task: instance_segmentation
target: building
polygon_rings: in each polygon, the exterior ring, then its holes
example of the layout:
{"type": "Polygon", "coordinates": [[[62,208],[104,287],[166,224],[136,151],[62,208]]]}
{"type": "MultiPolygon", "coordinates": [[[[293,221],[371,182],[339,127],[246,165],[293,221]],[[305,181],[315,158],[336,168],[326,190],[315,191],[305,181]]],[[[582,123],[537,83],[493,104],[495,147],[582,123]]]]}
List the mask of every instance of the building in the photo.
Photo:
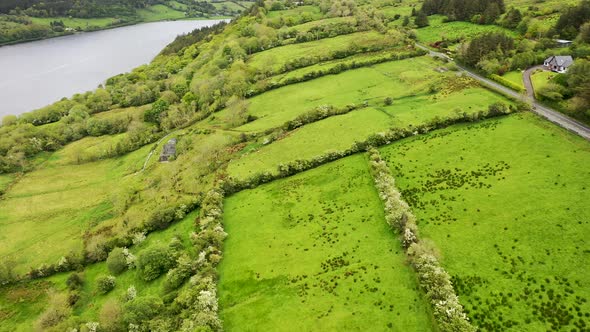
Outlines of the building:
{"type": "Polygon", "coordinates": [[[176,146],[177,140],[175,139],[170,139],[164,146],[161,154],[159,160],[161,162],[166,162],[172,159],[176,156],[176,146]]]}
{"type": "Polygon", "coordinates": [[[548,70],[552,70],[550,71],[561,73],[565,73],[569,67],[574,63],[573,58],[570,56],[551,56],[544,61],[544,67],[548,70]]]}
{"type": "Polygon", "coordinates": [[[560,39],[556,39],[555,41],[558,47],[568,47],[572,45],[573,43],[573,41],[560,39]]]}

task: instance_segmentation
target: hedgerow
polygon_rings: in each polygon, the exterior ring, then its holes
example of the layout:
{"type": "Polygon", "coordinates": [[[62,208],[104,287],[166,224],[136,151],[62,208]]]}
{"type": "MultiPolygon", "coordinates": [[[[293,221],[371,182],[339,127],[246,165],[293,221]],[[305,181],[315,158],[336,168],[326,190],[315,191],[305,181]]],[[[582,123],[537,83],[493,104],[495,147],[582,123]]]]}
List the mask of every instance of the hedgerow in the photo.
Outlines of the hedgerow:
{"type": "Polygon", "coordinates": [[[395,186],[395,181],[388,168],[376,149],[372,148],[369,151],[369,163],[376,187],[384,206],[386,222],[401,235],[403,246],[406,250],[410,262],[417,273],[420,284],[430,302],[433,307],[433,313],[439,327],[442,331],[454,331],[461,332],[476,331],[476,328],[471,325],[453,288],[450,276],[440,265],[436,258],[420,241],[415,217],[407,203],[402,199],[401,194],[395,186]]]}

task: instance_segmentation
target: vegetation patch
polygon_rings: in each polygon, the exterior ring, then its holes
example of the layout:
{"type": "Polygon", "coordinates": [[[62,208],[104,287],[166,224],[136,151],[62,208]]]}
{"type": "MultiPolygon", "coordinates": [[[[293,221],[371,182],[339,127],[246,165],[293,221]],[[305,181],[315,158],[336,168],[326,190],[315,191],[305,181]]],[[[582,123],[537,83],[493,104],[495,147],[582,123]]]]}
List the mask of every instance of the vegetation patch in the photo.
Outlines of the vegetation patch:
{"type": "Polygon", "coordinates": [[[511,330],[526,331],[570,329],[583,329],[590,313],[587,273],[570,267],[573,260],[583,265],[588,263],[584,236],[588,231],[588,212],[583,207],[590,187],[588,172],[580,171],[590,159],[590,151],[586,141],[532,115],[527,113],[470,125],[462,125],[405,140],[380,149],[388,162],[404,198],[416,212],[422,237],[432,239],[443,254],[442,264],[452,277],[462,303],[474,325],[489,331],[511,330]]]}
{"type": "Polygon", "coordinates": [[[384,330],[391,329],[428,331],[432,329],[426,308],[420,297],[414,278],[405,264],[401,245],[392,237],[385,221],[378,197],[373,187],[364,156],[358,155],[298,175],[250,190],[240,192],[228,198],[225,203],[225,227],[229,235],[224,244],[225,257],[220,266],[220,295],[221,315],[226,329],[267,330],[322,330],[361,329],[384,330]]]}

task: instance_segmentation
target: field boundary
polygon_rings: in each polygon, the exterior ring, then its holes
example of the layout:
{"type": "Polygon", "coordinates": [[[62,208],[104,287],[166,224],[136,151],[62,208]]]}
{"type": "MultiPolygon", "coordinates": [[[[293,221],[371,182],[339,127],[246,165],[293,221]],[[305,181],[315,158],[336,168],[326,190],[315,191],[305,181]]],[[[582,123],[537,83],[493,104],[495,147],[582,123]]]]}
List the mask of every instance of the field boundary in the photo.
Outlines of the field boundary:
{"type": "Polygon", "coordinates": [[[368,150],[369,158],[369,164],[376,188],[385,210],[385,219],[389,226],[400,234],[402,238],[402,245],[411,264],[418,275],[419,283],[432,307],[435,319],[441,331],[476,331],[475,327],[471,325],[467,316],[452,285],[451,276],[442,267],[430,248],[428,248],[420,241],[416,219],[409,206],[403,199],[400,192],[395,186],[395,180],[388,167],[376,149],[372,148],[368,150]]]}

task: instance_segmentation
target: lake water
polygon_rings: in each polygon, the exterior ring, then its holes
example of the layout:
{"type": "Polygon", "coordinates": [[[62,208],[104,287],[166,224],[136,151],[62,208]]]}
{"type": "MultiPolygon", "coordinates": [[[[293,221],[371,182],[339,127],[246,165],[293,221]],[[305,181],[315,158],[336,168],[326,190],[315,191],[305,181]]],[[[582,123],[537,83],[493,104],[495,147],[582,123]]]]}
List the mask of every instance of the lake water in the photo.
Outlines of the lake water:
{"type": "Polygon", "coordinates": [[[70,97],[74,94],[95,89],[108,78],[121,73],[127,72],[136,67],[149,62],[168,44],[179,34],[186,33],[200,27],[213,25],[220,20],[194,20],[190,21],[172,21],[148,23],[88,33],[84,33],[16,45],[0,47],[0,117],[10,114],[21,114],[50,104],[64,97],[70,97]]]}

